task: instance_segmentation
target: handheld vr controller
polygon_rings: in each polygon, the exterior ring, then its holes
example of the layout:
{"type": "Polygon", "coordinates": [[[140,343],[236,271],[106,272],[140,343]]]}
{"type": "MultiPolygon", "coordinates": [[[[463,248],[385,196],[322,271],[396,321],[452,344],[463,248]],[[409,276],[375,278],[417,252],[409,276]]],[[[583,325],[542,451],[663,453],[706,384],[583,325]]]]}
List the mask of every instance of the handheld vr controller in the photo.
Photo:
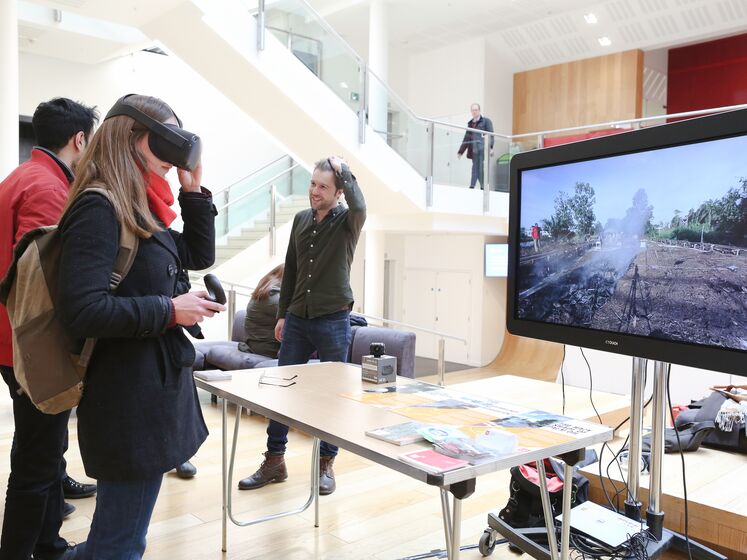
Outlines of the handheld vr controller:
{"type": "Polygon", "coordinates": [[[208,296],[211,301],[224,305],[227,300],[225,293],[218,278],[212,274],[208,273],[204,277],[203,279],[208,296]]]}

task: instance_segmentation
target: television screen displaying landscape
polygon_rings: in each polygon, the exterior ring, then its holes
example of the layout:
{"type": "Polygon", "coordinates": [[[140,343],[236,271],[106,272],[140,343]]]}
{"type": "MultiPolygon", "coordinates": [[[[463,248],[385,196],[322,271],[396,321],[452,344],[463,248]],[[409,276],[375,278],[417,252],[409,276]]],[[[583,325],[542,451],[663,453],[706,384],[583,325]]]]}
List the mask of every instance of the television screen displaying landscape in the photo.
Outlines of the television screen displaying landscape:
{"type": "Polygon", "coordinates": [[[747,137],[741,136],[520,171],[520,246],[516,278],[516,318],[747,351],[747,137]]]}

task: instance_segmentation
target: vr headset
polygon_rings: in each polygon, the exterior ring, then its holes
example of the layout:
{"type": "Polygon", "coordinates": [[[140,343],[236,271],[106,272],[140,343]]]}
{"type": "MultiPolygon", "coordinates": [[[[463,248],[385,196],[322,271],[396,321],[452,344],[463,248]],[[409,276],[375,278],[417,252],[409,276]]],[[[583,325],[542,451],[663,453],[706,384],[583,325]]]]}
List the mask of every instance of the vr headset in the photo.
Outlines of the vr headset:
{"type": "Polygon", "coordinates": [[[191,171],[195,168],[200,160],[201,152],[201,141],[198,135],[181,128],[182,122],[174,112],[178,125],[163,123],[157,121],[128,103],[127,98],[135,94],[128,94],[117,101],[107,114],[104,120],[117,116],[128,116],[144,126],[150,131],[148,143],[151,150],[156,157],[179,168],[191,171]]]}

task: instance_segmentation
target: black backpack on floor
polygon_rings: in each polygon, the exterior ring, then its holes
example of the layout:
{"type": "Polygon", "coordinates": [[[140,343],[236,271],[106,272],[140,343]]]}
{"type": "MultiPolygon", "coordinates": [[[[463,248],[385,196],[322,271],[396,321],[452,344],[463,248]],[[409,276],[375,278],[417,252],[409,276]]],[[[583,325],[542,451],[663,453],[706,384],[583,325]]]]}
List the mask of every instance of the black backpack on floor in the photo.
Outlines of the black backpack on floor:
{"type": "MultiPolygon", "coordinates": [[[[506,523],[515,528],[521,528],[540,527],[545,525],[539,483],[538,472],[534,463],[530,463],[510,469],[510,496],[507,504],[499,513],[499,517],[506,523]]],[[[564,484],[563,477],[563,468],[558,462],[552,459],[545,459],[545,467],[548,487],[553,516],[559,515],[562,510],[562,499],[564,484]]],[[[589,493],[589,480],[578,472],[578,467],[574,466],[574,473],[572,481],[572,488],[571,507],[587,501],[589,493]]]]}

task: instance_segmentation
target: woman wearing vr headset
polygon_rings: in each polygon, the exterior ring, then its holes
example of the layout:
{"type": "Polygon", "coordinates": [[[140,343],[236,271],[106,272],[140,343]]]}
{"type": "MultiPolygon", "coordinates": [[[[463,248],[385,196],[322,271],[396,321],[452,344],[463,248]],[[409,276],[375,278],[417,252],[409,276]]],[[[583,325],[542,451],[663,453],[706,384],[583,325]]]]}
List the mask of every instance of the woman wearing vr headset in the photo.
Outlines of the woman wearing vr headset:
{"type": "Polygon", "coordinates": [[[71,335],[80,338],[96,337],[97,343],[87,371],[83,396],[78,409],[78,437],[86,474],[98,480],[99,492],[87,542],[77,546],[66,558],[125,559],[140,558],[145,550],[145,537],[164,473],[193,457],[207,435],[191,372],[195,351],[180,326],[191,326],[225,307],[208,299],[207,292],[177,294],[178,272],[183,268],[199,270],[211,266],[214,260],[214,208],[210,192],[200,186],[201,172],[199,138],[180,128],[181,123],[167,103],[152,97],[132,95],[119,99],[96,132],[79,167],[60,226],[62,242],[59,277],[58,309],[61,321],[71,335]],[[120,246],[120,228],[126,228],[137,236],[138,243],[131,268],[113,292],[109,286],[120,246]],[[177,214],[171,209],[174,199],[165,176],[174,164],[181,167],[177,172],[181,188],[178,199],[184,224],[182,233],[168,229],[177,214]],[[104,189],[104,195],[89,188],[104,189]]]}

